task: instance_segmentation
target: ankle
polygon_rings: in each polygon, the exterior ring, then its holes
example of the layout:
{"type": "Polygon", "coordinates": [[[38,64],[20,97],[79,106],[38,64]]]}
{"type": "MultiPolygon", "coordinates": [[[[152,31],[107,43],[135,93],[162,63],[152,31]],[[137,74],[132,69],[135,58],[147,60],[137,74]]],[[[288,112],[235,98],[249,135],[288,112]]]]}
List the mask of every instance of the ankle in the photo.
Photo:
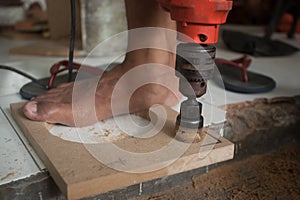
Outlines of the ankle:
{"type": "Polygon", "coordinates": [[[137,50],[129,52],[126,55],[123,65],[127,70],[129,70],[140,65],[153,63],[155,64],[159,64],[175,68],[175,63],[176,55],[170,52],[164,51],[165,50],[153,49],[139,49],[141,50],[137,50]]]}

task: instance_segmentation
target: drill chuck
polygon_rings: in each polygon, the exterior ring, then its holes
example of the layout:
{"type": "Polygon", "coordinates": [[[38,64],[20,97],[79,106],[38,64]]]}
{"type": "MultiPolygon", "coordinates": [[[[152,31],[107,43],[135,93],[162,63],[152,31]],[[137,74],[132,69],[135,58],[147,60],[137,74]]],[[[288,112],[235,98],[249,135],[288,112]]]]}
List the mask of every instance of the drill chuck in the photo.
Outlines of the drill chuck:
{"type": "Polygon", "coordinates": [[[211,78],[214,70],[214,62],[215,54],[216,50],[214,46],[210,45],[201,45],[194,43],[182,43],[177,46],[176,71],[176,75],[180,78],[179,91],[185,96],[190,97],[194,96],[199,97],[206,93],[206,81],[211,78]]]}
{"type": "MultiPolygon", "coordinates": [[[[207,81],[209,79],[212,77],[215,65],[214,62],[215,54],[216,50],[214,46],[208,45],[202,45],[194,43],[182,43],[177,46],[176,69],[176,74],[179,78],[179,91],[189,99],[181,103],[180,113],[177,117],[176,122],[178,128],[182,130],[187,128],[191,132],[197,133],[198,135],[200,129],[203,127],[204,120],[202,114],[202,104],[196,100],[200,97],[206,93],[207,81]]],[[[194,137],[195,134],[184,133],[187,131],[180,131],[178,138],[184,141],[193,141],[193,139],[186,139],[190,136],[194,137]]]]}

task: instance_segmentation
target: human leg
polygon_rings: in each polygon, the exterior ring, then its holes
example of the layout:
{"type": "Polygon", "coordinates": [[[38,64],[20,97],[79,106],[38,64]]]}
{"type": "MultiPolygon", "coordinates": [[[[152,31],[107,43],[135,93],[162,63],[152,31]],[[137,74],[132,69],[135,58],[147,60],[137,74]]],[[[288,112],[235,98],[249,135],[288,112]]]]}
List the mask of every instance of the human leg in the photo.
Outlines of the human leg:
{"type": "MultiPolygon", "coordinates": [[[[174,68],[175,64],[175,54],[157,49],[146,48],[128,52],[123,63],[117,66],[111,71],[104,73],[98,85],[95,97],[95,108],[97,120],[102,120],[112,116],[111,103],[111,97],[113,89],[118,80],[127,72],[135,67],[143,64],[152,63],[162,64],[174,68]]],[[[24,107],[24,114],[30,119],[40,121],[45,121],[51,123],[58,123],[73,126],[85,126],[96,122],[89,117],[91,111],[87,110],[80,113],[80,124],[75,124],[73,117],[75,110],[72,109],[72,95],[74,83],[64,84],[57,88],[51,90],[45,94],[41,95],[30,101],[24,107]]],[[[175,30],[176,26],[175,22],[170,19],[169,13],[163,10],[155,0],[125,0],[126,6],[128,25],[128,29],[147,27],[160,27],[175,30]]],[[[179,101],[172,92],[162,86],[153,84],[148,84],[136,90],[131,98],[129,107],[130,112],[137,112],[141,110],[149,108],[152,104],[174,105],[179,101]]],[[[144,40],[147,43],[158,43],[163,46],[170,47],[175,53],[176,41],[176,35],[165,35],[159,32],[147,36],[144,40]]],[[[79,103],[84,104],[90,96],[89,93],[90,80],[83,80],[79,84],[87,93],[79,99],[79,103]]],[[[139,38],[129,32],[128,45],[128,50],[137,43],[139,38]]],[[[120,100],[120,113],[125,112],[127,105],[123,105],[120,100]]],[[[149,76],[157,76],[157,71],[152,74],[150,72],[149,76]]],[[[174,74],[174,80],[176,79],[174,74]]]]}

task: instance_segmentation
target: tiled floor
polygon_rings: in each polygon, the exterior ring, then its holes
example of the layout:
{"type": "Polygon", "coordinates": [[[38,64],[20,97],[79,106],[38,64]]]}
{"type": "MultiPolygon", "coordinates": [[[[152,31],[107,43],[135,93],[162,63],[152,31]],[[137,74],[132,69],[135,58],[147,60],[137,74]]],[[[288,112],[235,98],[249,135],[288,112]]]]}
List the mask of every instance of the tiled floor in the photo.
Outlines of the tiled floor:
{"type": "Polygon", "coordinates": [[[1,109],[0,116],[0,125],[1,129],[0,140],[1,141],[0,150],[1,169],[0,170],[1,184],[7,183],[11,181],[26,177],[39,172],[40,170],[34,161],[31,155],[24,145],[23,142],[16,133],[16,132],[4,115],[3,111],[1,109]]]}
{"type": "MultiPolygon", "coordinates": [[[[26,177],[35,174],[45,167],[36,155],[21,132],[15,124],[10,114],[9,103],[21,101],[21,97],[18,94],[20,87],[29,80],[11,72],[0,70],[0,107],[1,105],[0,117],[0,185],[8,182],[26,177]]],[[[225,91],[220,88],[213,82],[209,83],[208,93],[200,99],[204,104],[204,115],[207,120],[205,124],[215,123],[223,121],[225,113],[217,107],[221,105],[249,100],[262,97],[290,96],[300,94],[300,52],[291,56],[270,58],[254,58],[249,70],[271,76],[277,82],[277,86],[273,91],[266,93],[246,95],[225,91]]],[[[21,56],[11,55],[8,53],[10,48],[23,45],[30,42],[14,42],[0,37],[0,64],[12,66],[25,71],[36,77],[45,77],[49,75],[49,67],[54,63],[65,58],[29,56],[21,56]]],[[[241,54],[228,51],[221,42],[217,46],[217,56],[228,59],[240,57],[241,54]]],[[[264,28],[250,27],[235,27],[225,26],[225,28],[234,28],[240,30],[261,34],[264,28]]],[[[105,63],[108,58],[100,58],[92,58],[89,62],[93,64],[105,63]]],[[[289,42],[296,46],[300,47],[300,37],[298,34],[295,40],[289,42]]],[[[284,34],[276,34],[274,37],[284,40],[287,40],[284,34]]],[[[79,62],[83,60],[82,58],[76,60],[79,62]]]]}

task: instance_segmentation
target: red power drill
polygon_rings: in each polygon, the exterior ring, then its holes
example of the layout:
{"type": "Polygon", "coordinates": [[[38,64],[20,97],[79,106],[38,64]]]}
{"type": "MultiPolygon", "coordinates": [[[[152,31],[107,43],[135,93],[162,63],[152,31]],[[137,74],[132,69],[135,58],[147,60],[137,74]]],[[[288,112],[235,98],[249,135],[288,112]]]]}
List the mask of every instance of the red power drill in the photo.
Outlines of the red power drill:
{"type": "Polygon", "coordinates": [[[231,0],[158,0],[162,7],[171,13],[171,18],[177,22],[177,31],[191,37],[194,43],[189,42],[179,35],[178,39],[185,43],[181,43],[177,46],[176,69],[176,75],[180,78],[179,89],[182,94],[187,97],[187,100],[181,103],[180,112],[176,121],[177,129],[177,133],[176,137],[180,140],[186,142],[190,142],[201,139],[201,130],[203,126],[202,105],[196,98],[200,97],[206,93],[206,81],[212,76],[214,68],[215,47],[211,45],[217,43],[220,24],[225,23],[228,14],[232,7],[233,1],[231,0]]]}

